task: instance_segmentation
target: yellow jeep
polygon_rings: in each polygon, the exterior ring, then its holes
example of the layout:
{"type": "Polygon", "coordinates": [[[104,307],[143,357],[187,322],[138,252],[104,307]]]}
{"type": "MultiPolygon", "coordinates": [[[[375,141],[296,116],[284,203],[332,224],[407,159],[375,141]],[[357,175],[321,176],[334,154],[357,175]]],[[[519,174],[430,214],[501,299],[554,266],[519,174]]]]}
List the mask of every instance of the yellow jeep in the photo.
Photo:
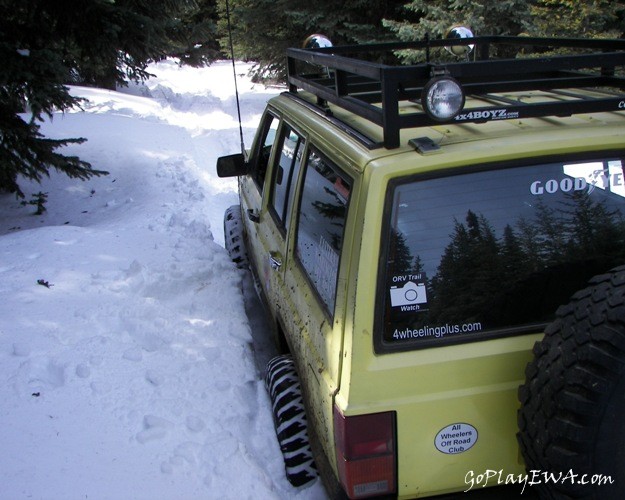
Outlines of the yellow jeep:
{"type": "Polygon", "coordinates": [[[240,265],[249,265],[284,354],[269,363],[267,381],[288,477],[296,485],[308,482],[319,471],[330,496],[415,498],[505,485],[554,497],[623,498],[625,487],[625,266],[625,221],[625,78],[618,75],[625,63],[625,40],[593,40],[463,36],[451,39],[366,46],[333,47],[328,44],[287,51],[289,90],[269,101],[250,152],[218,159],[219,176],[239,176],[240,204],[226,212],[226,246],[240,265]],[[422,51],[425,62],[405,67],[377,62],[398,50],[422,51]],[[520,56],[498,60],[496,53],[508,53],[515,46],[520,56]],[[441,56],[446,46],[462,60],[441,56]]]}

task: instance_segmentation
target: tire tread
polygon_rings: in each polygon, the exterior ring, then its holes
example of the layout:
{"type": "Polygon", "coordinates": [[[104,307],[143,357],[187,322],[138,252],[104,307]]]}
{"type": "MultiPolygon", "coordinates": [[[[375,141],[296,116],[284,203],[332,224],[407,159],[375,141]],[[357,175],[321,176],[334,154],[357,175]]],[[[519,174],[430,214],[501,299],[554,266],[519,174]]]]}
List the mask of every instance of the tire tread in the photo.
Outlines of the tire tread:
{"type": "MultiPolygon", "coordinates": [[[[526,368],[526,382],[519,388],[518,395],[521,406],[518,413],[518,441],[528,469],[557,472],[573,470],[580,474],[595,474],[602,471],[593,470],[597,465],[594,454],[597,438],[606,408],[618,382],[625,374],[625,310],[623,306],[625,295],[625,265],[592,279],[587,288],[573,295],[570,303],[557,309],[555,321],[545,330],[545,337],[533,347],[534,358],[526,368]]],[[[598,498],[589,486],[557,484],[552,486],[558,490],[542,488],[540,494],[546,498],[598,498]]]]}
{"type": "Polygon", "coordinates": [[[308,438],[306,414],[298,376],[293,359],[290,355],[279,355],[268,362],[265,380],[272,405],[272,410],[276,432],[284,460],[287,479],[296,487],[304,485],[317,478],[317,472],[308,438]]]}

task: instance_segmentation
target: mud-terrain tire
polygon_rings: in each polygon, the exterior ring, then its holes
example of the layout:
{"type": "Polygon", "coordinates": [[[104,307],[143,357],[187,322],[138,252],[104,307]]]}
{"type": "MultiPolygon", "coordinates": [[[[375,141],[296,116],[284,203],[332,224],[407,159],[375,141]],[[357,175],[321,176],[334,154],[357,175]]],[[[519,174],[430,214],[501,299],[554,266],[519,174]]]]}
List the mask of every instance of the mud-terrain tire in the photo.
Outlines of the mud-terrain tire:
{"type": "Polygon", "coordinates": [[[281,355],[274,358],[268,362],[265,382],[270,396],[277,437],[284,459],[286,475],[290,483],[296,487],[301,486],[315,479],[318,475],[309,442],[307,431],[307,423],[304,405],[299,380],[293,359],[290,355],[281,355]]]}
{"type": "Polygon", "coordinates": [[[597,499],[625,499],[625,265],[590,280],[587,288],[573,295],[569,304],[558,309],[555,321],[546,329],[544,338],[534,346],[534,360],[527,366],[525,384],[519,388],[520,409],[518,413],[518,438],[528,471],[539,471],[541,475],[534,478],[541,497],[557,499],[574,498],[597,499]],[[552,473],[556,479],[561,471],[561,480],[548,480],[549,484],[545,484],[544,473],[552,473]],[[609,475],[612,484],[601,484],[609,475]]]}
{"type": "Polygon", "coordinates": [[[248,258],[244,240],[243,229],[243,225],[241,217],[241,209],[239,205],[233,205],[226,210],[224,214],[224,245],[232,261],[236,263],[238,268],[245,268],[249,266],[248,258]]]}

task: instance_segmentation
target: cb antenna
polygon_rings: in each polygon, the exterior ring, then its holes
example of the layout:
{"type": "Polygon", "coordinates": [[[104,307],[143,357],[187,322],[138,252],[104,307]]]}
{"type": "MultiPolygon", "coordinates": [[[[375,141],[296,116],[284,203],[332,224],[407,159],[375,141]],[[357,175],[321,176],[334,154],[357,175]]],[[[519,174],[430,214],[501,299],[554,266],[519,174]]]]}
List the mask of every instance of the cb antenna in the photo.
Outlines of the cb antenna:
{"type": "Polygon", "coordinates": [[[236,67],[235,63],[233,43],[230,16],[229,2],[226,0],[226,9],[227,25],[229,37],[229,41],[231,56],[233,71],[235,91],[235,96],[236,100],[239,129],[241,147],[241,151],[244,156],[246,156],[246,152],[243,135],[240,106],[239,96],[237,82],[236,67]]]}

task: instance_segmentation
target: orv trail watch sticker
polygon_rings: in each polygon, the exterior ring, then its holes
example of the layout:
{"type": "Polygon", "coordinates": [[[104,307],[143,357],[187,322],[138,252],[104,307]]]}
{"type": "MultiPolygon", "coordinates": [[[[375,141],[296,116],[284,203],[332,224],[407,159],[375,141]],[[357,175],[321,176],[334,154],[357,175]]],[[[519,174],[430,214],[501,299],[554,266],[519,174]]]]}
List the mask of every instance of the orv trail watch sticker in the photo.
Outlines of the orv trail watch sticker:
{"type": "Polygon", "coordinates": [[[417,273],[415,274],[394,275],[392,279],[394,285],[390,287],[390,299],[393,312],[406,312],[425,311],[428,309],[427,302],[426,279],[425,273],[417,273]]]}

